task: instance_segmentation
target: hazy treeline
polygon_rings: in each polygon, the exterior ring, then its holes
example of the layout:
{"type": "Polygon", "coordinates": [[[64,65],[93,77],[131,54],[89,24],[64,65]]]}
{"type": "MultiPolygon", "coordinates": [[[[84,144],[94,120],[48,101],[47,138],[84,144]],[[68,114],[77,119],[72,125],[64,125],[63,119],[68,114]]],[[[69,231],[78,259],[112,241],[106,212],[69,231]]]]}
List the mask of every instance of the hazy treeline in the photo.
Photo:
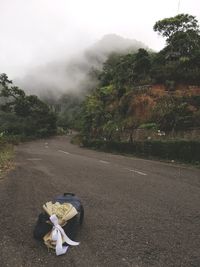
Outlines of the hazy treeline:
{"type": "Polygon", "coordinates": [[[50,110],[49,106],[34,95],[26,95],[24,91],[18,87],[13,85],[11,80],[9,80],[6,74],[0,74],[0,135],[1,139],[7,139],[12,140],[17,139],[21,140],[29,138],[39,137],[43,137],[51,135],[56,133],[56,114],[50,110]]]}

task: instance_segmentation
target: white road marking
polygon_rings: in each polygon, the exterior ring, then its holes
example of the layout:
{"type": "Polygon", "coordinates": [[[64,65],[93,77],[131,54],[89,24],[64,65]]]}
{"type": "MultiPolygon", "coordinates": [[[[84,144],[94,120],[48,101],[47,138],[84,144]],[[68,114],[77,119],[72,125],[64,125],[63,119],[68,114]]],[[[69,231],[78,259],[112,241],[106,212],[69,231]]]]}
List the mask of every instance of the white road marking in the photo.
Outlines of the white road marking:
{"type": "Polygon", "coordinates": [[[148,175],[146,173],[136,170],[125,168],[128,170],[131,172],[133,172],[144,176],[148,175]]]}
{"type": "Polygon", "coordinates": [[[59,150],[57,151],[65,154],[70,154],[70,153],[65,151],[59,150]]]}
{"type": "Polygon", "coordinates": [[[105,164],[109,164],[109,162],[107,161],[100,160],[98,161],[105,164]]]}
{"type": "Polygon", "coordinates": [[[40,158],[29,158],[26,160],[36,161],[43,160],[40,158]]]}

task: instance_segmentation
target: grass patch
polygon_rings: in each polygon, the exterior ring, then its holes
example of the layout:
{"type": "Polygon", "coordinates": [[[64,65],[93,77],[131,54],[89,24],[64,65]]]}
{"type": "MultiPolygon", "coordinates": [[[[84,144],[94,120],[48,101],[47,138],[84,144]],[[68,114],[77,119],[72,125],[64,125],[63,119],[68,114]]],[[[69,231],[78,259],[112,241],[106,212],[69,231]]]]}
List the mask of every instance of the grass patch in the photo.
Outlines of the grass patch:
{"type": "Polygon", "coordinates": [[[0,144],[0,179],[5,173],[5,172],[9,170],[12,166],[12,161],[14,154],[14,152],[13,145],[9,144],[0,144]]]}

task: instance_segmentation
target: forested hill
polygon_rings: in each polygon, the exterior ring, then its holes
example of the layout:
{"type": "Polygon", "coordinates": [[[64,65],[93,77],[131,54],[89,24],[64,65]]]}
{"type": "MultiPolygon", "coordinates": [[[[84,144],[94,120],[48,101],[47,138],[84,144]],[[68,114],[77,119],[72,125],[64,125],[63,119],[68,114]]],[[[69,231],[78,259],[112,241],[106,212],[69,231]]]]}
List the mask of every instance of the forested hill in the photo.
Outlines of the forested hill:
{"type": "Polygon", "coordinates": [[[98,75],[99,86],[91,92],[83,103],[79,116],[77,116],[75,122],[86,136],[94,138],[116,139],[120,139],[125,131],[129,132],[130,140],[133,130],[142,127],[152,128],[169,132],[182,130],[200,127],[200,38],[198,21],[193,16],[186,14],[180,14],[175,17],[164,19],[155,23],[154,27],[154,31],[162,35],[166,40],[166,46],[158,53],[148,51],[142,48],[135,53],[129,53],[124,55],[116,54],[111,54],[104,64],[103,69],[98,75]]]}

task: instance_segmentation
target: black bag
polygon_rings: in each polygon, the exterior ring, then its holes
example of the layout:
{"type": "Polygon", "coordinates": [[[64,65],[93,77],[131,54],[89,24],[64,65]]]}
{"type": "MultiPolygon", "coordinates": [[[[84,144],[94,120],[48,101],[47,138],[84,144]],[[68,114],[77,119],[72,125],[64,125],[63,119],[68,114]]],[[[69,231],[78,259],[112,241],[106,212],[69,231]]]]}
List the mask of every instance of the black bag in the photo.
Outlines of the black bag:
{"type": "MultiPolygon", "coordinates": [[[[79,231],[84,219],[84,209],[82,204],[79,198],[72,193],[64,193],[63,195],[59,196],[56,197],[54,201],[52,201],[53,203],[58,202],[62,204],[65,203],[69,203],[75,207],[78,213],[78,214],[69,220],[68,220],[66,225],[62,227],[64,230],[66,234],[71,240],[75,239],[78,232],[79,231]]],[[[49,215],[45,212],[43,212],[39,214],[38,218],[33,234],[34,238],[38,240],[42,240],[45,235],[50,231],[51,231],[53,226],[48,222],[49,220],[49,215]]]]}

